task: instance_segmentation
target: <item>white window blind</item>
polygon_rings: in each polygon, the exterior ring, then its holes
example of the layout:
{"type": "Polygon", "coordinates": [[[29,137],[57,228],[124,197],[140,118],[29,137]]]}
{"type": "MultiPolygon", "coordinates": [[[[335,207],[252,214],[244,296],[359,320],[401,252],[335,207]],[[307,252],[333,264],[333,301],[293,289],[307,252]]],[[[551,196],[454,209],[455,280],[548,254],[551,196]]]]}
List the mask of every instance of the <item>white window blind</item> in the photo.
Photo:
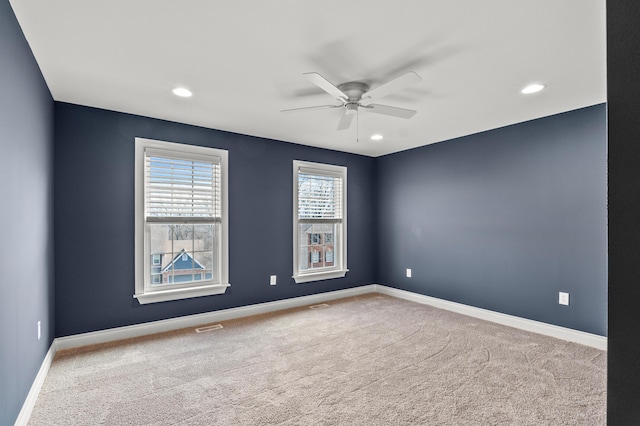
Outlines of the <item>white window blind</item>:
{"type": "Polygon", "coordinates": [[[319,172],[314,170],[301,168],[298,173],[298,219],[303,220],[307,219],[316,221],[320,219],[335,221],[339,221],[343,217],[342,194],[342,177],[319,172]]]}
{"type": "Polygon", "coordinates": [[[145,213],[147,222],[165,222],[183,219],[209,221],[216,221],[221,219],[220,162],[215,156],[200,160],[181,158],[166,151],[153,149],[146,149],[145,154],[145,213]]]}

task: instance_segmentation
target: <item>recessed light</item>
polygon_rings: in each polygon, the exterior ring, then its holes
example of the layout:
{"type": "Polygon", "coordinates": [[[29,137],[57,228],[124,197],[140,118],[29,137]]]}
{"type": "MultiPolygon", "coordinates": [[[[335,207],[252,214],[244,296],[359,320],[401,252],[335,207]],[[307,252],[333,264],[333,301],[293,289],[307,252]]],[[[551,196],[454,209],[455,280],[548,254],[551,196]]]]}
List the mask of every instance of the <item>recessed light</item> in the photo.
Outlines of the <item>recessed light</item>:
{"type": "Polygon", "coordinates": [[[538,92],[544,89],[545,86],[543,84],[535,83],[527,86],[522,89],[521,92],[523,94],[530,94],[538,92]]]}
{"type": "Polygon", "coordinates": [[[383,136],[380,134],[375,134],[370,137],[371,140],[378,141],[383,139],[383,136]]]}
{"type": "Polygon", "coordinates": [[[190,97],[192,96],[192,92],[186,88],[178,87],[172,90],[172,92],[177,96],[182,97],[190,97]]]}

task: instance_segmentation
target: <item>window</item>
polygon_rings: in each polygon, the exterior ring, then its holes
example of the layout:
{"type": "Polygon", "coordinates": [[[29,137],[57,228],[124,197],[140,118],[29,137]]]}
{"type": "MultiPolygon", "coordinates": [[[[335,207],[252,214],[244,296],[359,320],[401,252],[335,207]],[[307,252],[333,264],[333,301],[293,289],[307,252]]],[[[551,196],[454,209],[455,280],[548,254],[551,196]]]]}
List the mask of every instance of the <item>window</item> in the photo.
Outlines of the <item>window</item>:
{"type": "Polygon", "coordinates": [[[135,195],[136,199],[135,218],[135,297],[142,304],[224,293],[228,285],[227,152],[223,150],[136,138],[135,153],[135,195]]]}
{"type": "Polygon", "coordinates": [[[344,277],[348,271],[346,259],[346,186],[347,171],[346,167],[299,161],[294,161],[294,251],[293,255],[294,261],[293,279],[298,283],[326,279],[344,277]]]}
{"type": "Polygon", "coordinates": [[[328,264],[333,263],[333,250],[330,248],[329,247],[325,253],[325,262],[328,264]]]}

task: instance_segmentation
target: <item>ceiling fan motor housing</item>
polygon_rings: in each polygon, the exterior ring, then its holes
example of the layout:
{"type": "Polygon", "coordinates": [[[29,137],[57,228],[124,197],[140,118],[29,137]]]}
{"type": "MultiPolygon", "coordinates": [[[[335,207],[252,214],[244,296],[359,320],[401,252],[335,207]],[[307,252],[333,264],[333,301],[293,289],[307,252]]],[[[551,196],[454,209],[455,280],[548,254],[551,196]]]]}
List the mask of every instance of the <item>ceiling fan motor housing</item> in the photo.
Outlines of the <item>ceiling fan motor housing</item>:
{"type": "Polygon", "coordinates": [[[338,87],[341,91],[349,97],[348,101],[355,103],[361,100],[362,95],[368,91],[370,87],[366,83],[358,82],[349,82],[339,85],[338,87]]]}

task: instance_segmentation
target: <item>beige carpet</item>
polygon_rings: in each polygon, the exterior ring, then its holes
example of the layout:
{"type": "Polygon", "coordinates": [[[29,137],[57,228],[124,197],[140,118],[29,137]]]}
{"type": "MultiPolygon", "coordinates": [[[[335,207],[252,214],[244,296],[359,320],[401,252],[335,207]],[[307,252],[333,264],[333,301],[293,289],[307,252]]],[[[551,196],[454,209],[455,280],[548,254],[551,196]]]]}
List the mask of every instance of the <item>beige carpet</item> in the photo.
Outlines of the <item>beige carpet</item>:
{"type": "Polygon", "coordinates": [[[58,352],[32,414],[30,425],[465,425],[601,425],[606,423],[606,352],[377,294],[331,301],[328,306],[315,309],[302,308],[225,322],[220,330],[197,334],[191,329],[120,342],[58,352]]]}

